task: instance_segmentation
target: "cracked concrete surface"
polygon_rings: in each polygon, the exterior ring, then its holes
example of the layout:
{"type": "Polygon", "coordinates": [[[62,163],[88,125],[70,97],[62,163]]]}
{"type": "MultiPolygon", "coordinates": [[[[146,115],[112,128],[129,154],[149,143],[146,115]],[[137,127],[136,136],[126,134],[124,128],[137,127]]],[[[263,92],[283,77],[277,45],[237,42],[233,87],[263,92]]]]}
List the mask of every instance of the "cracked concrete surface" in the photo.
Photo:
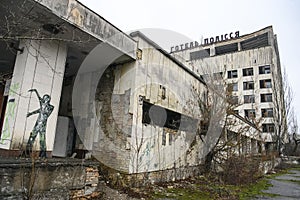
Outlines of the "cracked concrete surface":
{"type": "Polygon", "coordinates": [[[264,200],[274,199],[279,200],[300,199],[300,169],[298,170],[291,170],[286,174],[278,176],[270,180],[270,183],[273,185],[266,190],[262,191],[266,193],[272,194],[279,195],[277,196],[272,197],[264,196],[260,196],[255,199],[259,199],[264,200]]]}

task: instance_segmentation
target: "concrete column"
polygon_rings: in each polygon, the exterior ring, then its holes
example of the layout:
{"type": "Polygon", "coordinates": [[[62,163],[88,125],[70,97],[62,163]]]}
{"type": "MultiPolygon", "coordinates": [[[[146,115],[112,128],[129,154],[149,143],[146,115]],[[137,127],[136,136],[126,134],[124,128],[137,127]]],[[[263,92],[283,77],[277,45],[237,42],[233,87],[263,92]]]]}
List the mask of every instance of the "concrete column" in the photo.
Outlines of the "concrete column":
{"type": "MultiPolygon", "coordinates": [[[[51,99],[50,104],[54,106],[54,109],[48,119],[46,126],[46,143],[47,151],[52,151],[55,137],[55,133],[59,107],[67,53],[67,49],[65,44],[61,42],[53,41],[24,40],[20,42],[20,48],[24,47],[24,53],[18,52],[14,68],[13,77],[11,82],[7,107],[0,142],[0,148],[11,150],[19,150],[24,149],[29,138],[30,134],[34,127],[39,114],[35,114],[28,117],[26,116],[28,112],[31,112],[40,108],[39,100],[37,96],[34,92],[28,92],[29,89],[36,89],[42,98],[46,94],[50,95],[51,99]]],[[[37,135],[35,142],[33,146],[33,150],[39,150],[39,139],[40,135],[37,135]]]]}
{"type": "Polygon", "coordinates": [[[242,49],[241,43],[239,41],[238,43],[238,51],[241,51],[242,49]]]}
{"type": "Polygon", "coordinates": [[[213,44],[210,48],[210,56],[215,56],[216,52],[215,47],[213,44]]]}

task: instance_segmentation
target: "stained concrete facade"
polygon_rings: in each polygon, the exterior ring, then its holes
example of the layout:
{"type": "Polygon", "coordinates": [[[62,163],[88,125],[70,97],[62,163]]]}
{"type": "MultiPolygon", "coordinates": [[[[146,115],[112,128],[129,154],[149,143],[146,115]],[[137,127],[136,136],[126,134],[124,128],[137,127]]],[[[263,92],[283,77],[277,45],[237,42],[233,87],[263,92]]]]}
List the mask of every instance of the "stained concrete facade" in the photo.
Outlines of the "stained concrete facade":
{"type": "Polygon", "coordinates": [[[261,142],[265,144],[270,143],[275,143],[280,132],[283,141],[286,141],[286,130],[282,127],[286,125],[285,111],[283,94],[281,68],[277,40],[272,27],[267,27],[258,31],[235,38],[224,41],[217,42],[212,44],[202,45],[196,48],[175,52],[174,56],[188,60],[189,64],[194,68],[197,73],[207,78],[207,84],[212,84],[211,79],[215,80],[214,75],[220,75],[219,84],[224,86],[231,85],[232,95],[237,98],[237,105],[235,109],[236,113],[250,122],[256,125],[259,129],[245,134],[246,136],[261,142]],[[263,95],[269,95],[268,99],[264,99],[263,95]],[[250,102],[247,101],[249,96],[251,98],[250,102]],[[272,127],[265,127],[269,125],[272,127]]]}
{"type": "MultiPolygon", "coordinates": [[[[201,119],[201,113],[197,107],[198,99],[194,96],[195,91],[205,99],[207,91],[206,85],[202,78],[191,70],[187,65],[172,57],[147,37],[138,32],[128,36],[104,19],[75,0],[51,1],[39,1],[27,0],[14,2],[6,1],[1,8],[1,19],[8,17],[12,20],[16,17],[24,21],[24,26],[11,25],[10,29],[14,34],[7,34],[5,27],[0,30],[3,47],[3,51],[8,51],[5,46],[5,42],[12,43],[7,46],[15,52],[11,56],[7,68],[12,78],[4,80],[9,94],[6,98],[6,109],[4,113],[4,123],[1,134],[1,155],[21,155],[28,143],[29,135],[36,126],[37,115],[27,117],[28,113],[37,109],[42,105],[34,91],[29,92],[30,89],[36,89],[40,96],[47,94],[51,97],[50,103],[54,108],[45,124],[46,148],[49,156],[65,157],[77,152],[77,157],[91,154],[102,163],[116,170],[127,173],[137,173],[187,167],[199,165],[205,153],[197,144],[204,144],[196,133],[201,119]],[[89,62],[89,56],[94,55],[97,44],[101,47],[96,54],[97,62],[89,62]],[[10,11],[15,12],[16,16],[11,16],[5,6],[10,7],[10,11]]],[[[33,151],[40,151],[39,140],[41,133],[39,133],[34,144],[33,151]]]]}
{"type": "MultiPolygon", "coordinates": [[[[4,23],[6,21],[8,25],[0,27],[1,59],[1,137],[0,141],[1,155],[21,155],[29,140],[29,136],[34,128],[46,134],[45,146],[50,157],[53,150],[56,134],[66,134],[56,129],[58,116],[69,117],[72,125],[72,115],[65,114],[64,107],[60,109],[62,90],[67,84],[67,80],[73,79],[86,55],[98,44],[105,44],[105,50],[115,52],[118,56],[113,62],[121,63],[135,60],[137,44],[134,40],[97,14],[75,0],[57,1],[16,0],[18,1],[2,1],[0,9],[0,21],[4,23]],[[37,123],[42,115],[39,115],[42,103],[34,91],[28,92],[32,89],[36,89],[42,99],[46,93],[51,97],[50,104],[54,108],[49,116],[43,115],[46,129],[37,123]],[[27,116],[33,110],[35,115],[27,116]]],[[[40,151],[39,139],[41,134],[39,131],[33,146],[33,150],[40,151]]],[[[68,129],[67,133],[72,137],[76,134],[74,126],[68,129]]],[[[72,101],[70,96],[67,100],[67,110],[72,101]]],[[[74,151],[73,141],[66,144],[74,151]]],[[[106,61],[99,60],[99,64],[106,61]]]]}
{"type": "Polygon", "coordinates": [[[197,90],[198,94],[203,94],[207,92],[206,85],[202,79],[177,60],[169,56],[169,54],[160,48],[156,49],[157,45],[140,32],[130,34],[139,43],[139,56],[137,61],[125,64],[113,66],[107,68],[100,80],[96,95],[96,113],[98,117],[100,128],[99,133],[95,134],[93,138],[82,136],[88,140],[93,140],[92,152],[95,157],[108,166],[126,173],[136,173],[157,171],[199,165],[204,153],[199,149],[191,145],[193,141],[198,144],[202,143],[196,133],[198,124],[201,117],[201,112],[196,106],[198,99],[193,96],[193,90],[197,90]],[[172,120],[179,120],[178,126],[172,127],[166,125],[172,120]],[[175,119],[172,115],[176,115],[180,118],[175,119]],[[193,111],[188,107],[196,107],[193,111]],[[145,118],[147,114],[149,121],[145,118]]]}
{"type": "MultiPolygon", "coordinates": [[[[24,6],[20,6],[23,1],[16,1],[15,6],[9,1],[5,1],[5,5],[9,6],[18,14],[14,16],[26,21],[26,26],[10,25],[14,35],[7,34],[5,28],[0,29],[2,45],[6,42],[13,43],[8,47],[15,52],[7,67],[12,78],[4,81],[9,90],[4,115],[4,124],[2,129],[0,149],[8,150],[3,153],[14,152],[19,156],[25,146],[37,119],[32,116],[27,118],[27,113],[38,108],[39,104],[34,93],[29,93],[28,90],[35,89],[42,95],[49,94],[54,109],[47,121],[46,140],[48,155],[63,157],[72,155],[82,158],[91,154],[103,164],[118,171],[128,174],[166,171],[168,175],[164,180],[180,179],[189,176],[198,175],[200,170],[197,166],[203,164],[203,160],[220,136],[224,114],[224,101],[214,100],[215,109],[211,114],[212,119],[207,130],[200,124],[205,120],[198,101],[209,102],[210,83],[205,81],[206,69],[210,69],[209,73],[222,73],[227,75],[229,71],[238,70],[236,78],[231,79],[225,78],[226,83],[237,82],[238,86],[234,94],[242,100],[242,95],[255,94],[255,103],[241,105],[238,111],[240,123],[238,127],[249,126],[249,130],[243,137],[249,138],[241,148],[246,152],[257,151],[257,142],[272,142],[268,133],[261,134],[243,115],[245,109],[257,109],[257,115],[260,119],[259,110],[272,107],[271,103],[260,104],[260,94],[272,92],[270,88],[247,91],[242,91],[243,82],[255,80],[254,88],[258,88],[260,80],[273,79],[273,69],[271,74],[259,74],[259,66],[269,65],[276,69],[280,69],[279,59],[275,47],[272,29],[268,28],[233,40],[185,51],[169,54],[140,32],[133,33],[129,36],[75,0],[38,1],[26,0],[24,6]],[[243,42],[256,36],[268,33],[266,45],[258,48],[243,50],[243,42]],[[191,59],[189,54],[204,49],[210,49],[210,53],[203,58],[191,59]],[[226,48],[217,49],[219,46],[230,45],[237,42],[237,49],[233,52],[227,52],[226,48]],[[243,69],[253,67],[253,76],[242,77],[243,69]],[[184,63],[180,57],[190,61],[184,63]],[[60,131],[63,126],[66,130],[60,131]]],[[[5,11],[5,7],[1,7],[1,19],[10,14],[5,11]]],[[[38,141],[35,141],[34,150],[39,151],[38,141]]],[[[266,124],[270,119],[263,119],[266,124]]],[[[8,51],[3,47],[3,51],[8,51]]]]}
{"type": "Polygon", "coordinates": [[[51,103],[54,107],[52,115],[48,120],[46,132],[51,134],[47,134],[46,141],[48,151],[52,151],[55,135],[57,119],[63,79],[66,59],[67,49],[65,44],[61,42],[55,42],[27,40],[25,41],[21,41],[19,46],[25,49],[22,53],[17,54],[13,75],[13,77],[10,83],[10,90],[1,137],[1,141],[0,148],[7,149],[23,149],[27,143],[29,135],[36,123],[34,119],[26,117],[27,113],[40,108],[40,103],[38,98],[35,93],[28,92],[28,90],[33,88],[38,90],[41,96],[48,93],[51,97],[51,103]]]}

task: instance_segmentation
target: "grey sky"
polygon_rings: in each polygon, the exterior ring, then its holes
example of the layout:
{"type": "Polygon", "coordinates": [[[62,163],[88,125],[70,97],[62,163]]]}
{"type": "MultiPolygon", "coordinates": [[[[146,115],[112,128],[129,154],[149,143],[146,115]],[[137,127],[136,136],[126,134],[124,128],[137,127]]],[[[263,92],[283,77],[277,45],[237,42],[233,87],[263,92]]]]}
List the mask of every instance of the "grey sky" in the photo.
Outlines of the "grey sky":
{"type": "MultiPolygon", "coordinates": [[[[149,1],[141,0],[132,0],[128,1],[120,0],[79,0],[85,5],[125,32],[138,29],[149,28],[155,28],[166,29],[180,33],[185,36],[194,40],[200,40],[201,36],[208,37],[239,30],[241,35],[253,32],[270,25],[273,25],[274,31],[278,38],[279,48],[281,59],[281,64],[287,68],[289,80],[293,88],[295,94],[294,105],[297,111],[298,118],[300,121],[300,71],[297,60],[300,55],[298,48],[300,44],[300,11],[300,1],[296,0],[211,0],[204,1],[194,0],[182,0],[178,1],[172,0],[153,0],[149,1]]],[[[154,39],[155,42],[160,43],[154,39]]]]}

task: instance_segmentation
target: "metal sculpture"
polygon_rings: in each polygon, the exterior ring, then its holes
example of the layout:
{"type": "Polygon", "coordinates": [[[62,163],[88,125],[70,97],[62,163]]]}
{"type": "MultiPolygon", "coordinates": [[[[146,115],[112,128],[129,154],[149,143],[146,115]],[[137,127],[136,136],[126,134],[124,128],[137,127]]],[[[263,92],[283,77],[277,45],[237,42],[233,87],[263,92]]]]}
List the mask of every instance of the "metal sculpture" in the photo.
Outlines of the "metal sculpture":
{"type": "Polygon", "coordinates": [[[40,106],[40,108],[34,111],[27,114],[27,118],[28,117],[35,114],[39,114],[34,127],[32,131],[28,140],[26,148],[26,152],[29,153],[32,151],[32,146],[34,142],[37,135],[39,134],[40,136],[40,155],[38,156],[45,158],[46,156],[46,129],[47,121],[52,112],[54,108],[55,107],[49,103],[51,99],[50,95],[46,94],[41,98],[39,94],[36,89],[31,89],[27,92],[35,92],[39,100],[40,106]]]}

